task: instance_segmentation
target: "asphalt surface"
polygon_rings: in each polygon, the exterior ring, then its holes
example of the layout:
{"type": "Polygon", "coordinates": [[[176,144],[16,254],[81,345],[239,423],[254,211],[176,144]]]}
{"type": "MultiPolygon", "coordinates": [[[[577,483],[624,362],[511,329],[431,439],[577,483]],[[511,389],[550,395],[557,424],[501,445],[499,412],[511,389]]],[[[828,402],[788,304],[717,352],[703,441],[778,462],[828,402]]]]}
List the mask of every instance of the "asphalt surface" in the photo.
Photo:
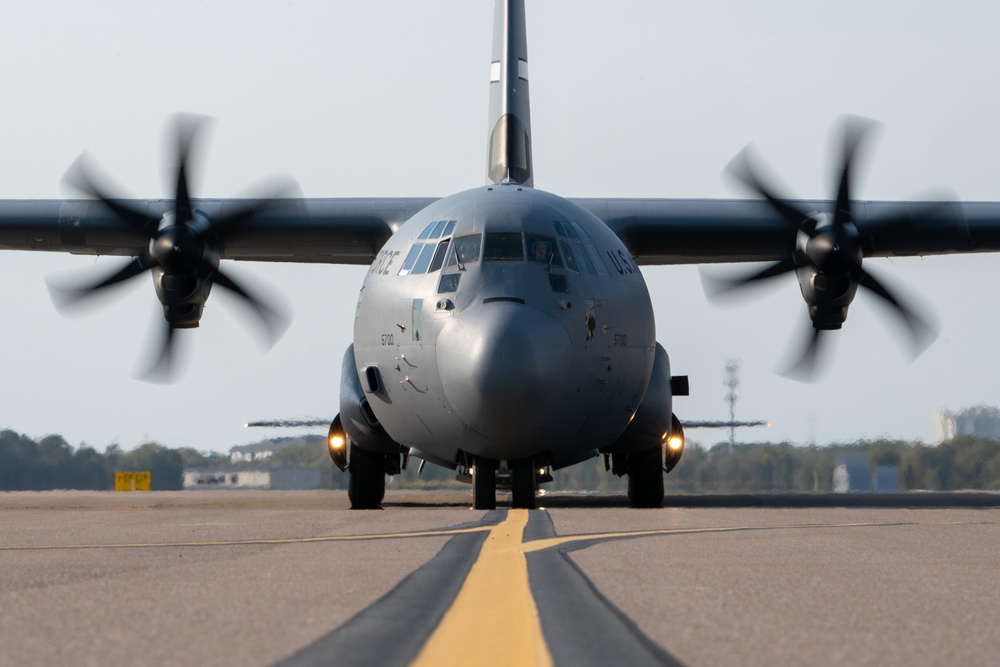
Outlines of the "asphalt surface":
{"type": "Polygon", "coordinates": [[[480,605],[488,611],[473,627],[459,629],[469,641],[443,644],[458,664],[489,664],[474,653],[493,636],[512,637],[525,617],[533,617],[541,629],[534,663],[559,665],[636,664],[685,665],[996,664],[1000,643],[995,623],[1000,614],[1000,496],[994,494],[920,494],[862,501],[827,497],[697,497],[660,510],[629,510],[618,497],[545,496],[542,511],[471,511],[467,493],[390,492],[384,511],[350,512],[343,492],[262,492],[212,491],[165,493],[0,493],[0,665],[102,665],[112,663],[232,665],[380,664],[441,663],[440,654],[427,654],[459,600],[480,595],[470,582],[490,578],[494,561],[505,559],[511,592],[522,578],[532,613],[515,612],[503,581],[480,605]],[[513,528],[514,542],[493,542],[513,528]]]}

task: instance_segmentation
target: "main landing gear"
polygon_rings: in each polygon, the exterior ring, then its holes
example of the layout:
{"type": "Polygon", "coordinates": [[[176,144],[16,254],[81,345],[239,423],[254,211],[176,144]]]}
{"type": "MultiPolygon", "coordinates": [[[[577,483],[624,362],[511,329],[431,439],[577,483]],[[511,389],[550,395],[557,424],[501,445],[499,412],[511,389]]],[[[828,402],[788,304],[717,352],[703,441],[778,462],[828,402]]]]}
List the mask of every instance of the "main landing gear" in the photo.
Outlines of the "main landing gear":
{"type": "Polygon", "coordinates": [[[664,488],[663,449],[658,446],[653,448],[627,454],[628,494],[631,508],[662,508],[664,498],[664,488]]]}
{"type": "MultiPolygon", "coordinates": [[[[511,500],[511,508],[520,509],[535,509],[538,480],[535,463],[531,458],[508,461],[506,474],[501,473],[506,479],[508,475],[512,495],[511,500]]],[[[500,466],[498,461],[475,456],[472,467],[473,507],[478,510],[491,510],[496,508],[497,479],[500,466]]]]}
{"type": "Polygon", "coordinates": [[[385,492],[385,477],[387,470],[387,455],[366,451],[351,443],[350,448],[349,479],[348,494],[351,504],[351,509],[379,509],[385,492]]]}

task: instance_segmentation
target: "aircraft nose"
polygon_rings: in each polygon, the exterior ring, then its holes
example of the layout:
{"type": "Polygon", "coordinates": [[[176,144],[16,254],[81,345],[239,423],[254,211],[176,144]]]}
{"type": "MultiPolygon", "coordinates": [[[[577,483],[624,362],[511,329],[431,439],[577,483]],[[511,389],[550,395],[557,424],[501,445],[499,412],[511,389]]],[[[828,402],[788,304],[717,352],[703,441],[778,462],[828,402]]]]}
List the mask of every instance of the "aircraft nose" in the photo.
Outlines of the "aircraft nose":
{"type": "Polygon", "coordinates": [[[571,342],[565,329],[552,317],[533,307],[510,301],[498,301],[479,305],[460,314],[442,330],[437,342],[437,358],[445,395],[452,408],[468,428],[492,440],[502,441],[507,445],[536,451],[545,434],[559,418],[557,406],[563,394],[562,388],[570,376],[571,342]]]}

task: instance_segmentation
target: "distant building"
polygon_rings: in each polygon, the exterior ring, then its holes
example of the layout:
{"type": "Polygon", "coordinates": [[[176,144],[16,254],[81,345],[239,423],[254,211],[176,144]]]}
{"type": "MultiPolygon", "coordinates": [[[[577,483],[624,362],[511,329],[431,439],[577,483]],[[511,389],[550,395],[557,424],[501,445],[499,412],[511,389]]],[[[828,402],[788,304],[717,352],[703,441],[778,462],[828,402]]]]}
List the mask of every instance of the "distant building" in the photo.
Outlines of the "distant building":
{"type": "Polygon", "coordinates": [[[320,482],[320,472],[315,470],[295,469],[271,470],[235,470],[205,469],[186,469],[183,475],[183,489],[245,489],[298,490],[318,489],[320,482]]]}
{"type": "Polygon", "coordinates": [[[899,491],[899,477],[897,467],[893,466],[878,466],[873,473],[866,458],[862,456],[838,456],[836,460],[833,475],[833,489],[835,493],[894,493],[899,491]]]}
{"type": "Polygon", "coordinates": [[[959,436],[968,435],[983,438],[1000,440],[1000,409],[989,406],[978,406],[952,411],[942,411],[936,415],[936,431],[938,443],[943,442],[959,436]]]}
{"type": "Polygon", "coordinates": [[[872,480],[867,459],[861,456],[837,456],[833,476],[834,493],[850,493],[871,492],[872,480]]]}

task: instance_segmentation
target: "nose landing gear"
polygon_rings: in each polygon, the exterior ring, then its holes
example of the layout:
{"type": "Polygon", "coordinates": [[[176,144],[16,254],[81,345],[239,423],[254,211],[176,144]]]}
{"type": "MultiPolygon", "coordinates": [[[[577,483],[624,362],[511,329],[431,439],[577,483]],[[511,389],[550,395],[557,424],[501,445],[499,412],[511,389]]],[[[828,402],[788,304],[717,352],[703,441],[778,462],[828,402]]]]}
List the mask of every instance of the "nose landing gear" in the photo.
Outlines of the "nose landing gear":
{"type": "MultiPolygon", "coordinates": [[[[533,459],[529,458],[508,461],[504,467],[496,460],[474,456],[472,470],[473,508],[479,510],[491,510],[496,508],[496,493],[498,486],[498,475],[501,479],[499,486],[511,489],[511,509],[535,509],[539,478],[539,472],[533,459]]],[[[551,480],[551,476],[545,477],[542,481],[551,480]]]]}

